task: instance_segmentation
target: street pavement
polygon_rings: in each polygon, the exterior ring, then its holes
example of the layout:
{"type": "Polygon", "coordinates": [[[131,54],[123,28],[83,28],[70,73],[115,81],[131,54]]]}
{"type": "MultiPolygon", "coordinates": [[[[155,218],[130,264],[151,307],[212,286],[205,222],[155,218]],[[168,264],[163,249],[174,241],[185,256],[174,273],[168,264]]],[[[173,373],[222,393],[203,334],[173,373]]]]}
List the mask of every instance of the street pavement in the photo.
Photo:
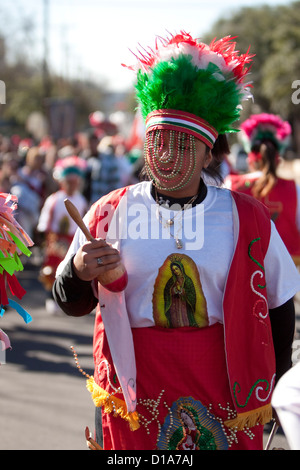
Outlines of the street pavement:
{"type": "MultiPolygon", "coordinates": [[[[6,311],[0,321],[0,326],[9,336],[13,349],[6,351],[6,363],[0,366],[0,450],[87,450],[84,433],[86,425],[93,431],[94,427],[94,407],[90,394],[86,388],[86,379],[77,369],[70,346],[74,347],[78,356],[80,365],[87,374],[93,374],[92,350],[92,341],[94,321],[94,313],[82,318],[67,317],[63,314],[52,315],[46,312],[45,307],[46,293],[38,280],[38,266],[29,262],[20,276],[20,282],[27,292],[20,303],[29,312],[33,319],[31,323],[25,324],[22,318],[12,309],[6,311]]],[[[289,449],[286,439],[280,428],[270,447],[289,449]]],[[[271,429],[268,425],[264,436],[266,442],[271,429]]],[[[299,338],[299,315],[297,333],[299,338]]],[[[296,311],[300,311],[298,302],[296,311]]]]}

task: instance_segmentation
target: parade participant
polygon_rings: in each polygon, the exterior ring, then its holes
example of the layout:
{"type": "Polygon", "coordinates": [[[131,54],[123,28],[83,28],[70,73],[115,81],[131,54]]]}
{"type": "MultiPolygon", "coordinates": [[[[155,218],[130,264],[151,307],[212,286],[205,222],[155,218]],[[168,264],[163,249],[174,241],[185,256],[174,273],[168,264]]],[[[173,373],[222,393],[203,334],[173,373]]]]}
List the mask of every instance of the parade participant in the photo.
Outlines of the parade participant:
{"type": "Polygon", "coordinates": [[[97,410],[102,409],[103,449],[143,450],[148,449],[262,449],[263,424],[272,418],[271,396],[276,379],[290,367],[290,356],[294,330],[294,306],[290,300],[300,287],[299,275],[264,206],[253,198],[215,186],[206,186],[201,176],[209,168],[211,160],[223,154],[220,143],[238,119],[242,100],[251,96],[247,82],[248,64],[252,61],[249,53],[239,54],[231,37],[226,37],[207,45],[182,32],[157,41],[154,48],[138,54],[136,90],[146,128],[145,167],[148,180],[115,191],[97,201],[90,209],[84,220],[95,240],[89,243],[78,229],[66,258],[59,267],[53,290],[57,302],[68,315],[86,315],[98,304],[94,332],[94,376],[88,378],[87,385],[96,406],[96,431],[99,424],[97,410]],[[102,273],[112,270],[122,262],[127,270],[128,282],[124,291],[112,293],[94,280],[102,273]]]}
{"type": "Polygon", "coordinates": [[[43,265],[40,274],[40,279],[46,290],[50,292],[50,298],[46,300],[47,311],[55,312],[55,305],[53,301],[51,292],[57,267],[64,258],[72,241],[77,226],[67,213],[64,203],[65,198],[69,198],[78,209],[81,215],[85,214],[89,205],[81,192],[81,187],[86,167],[86,162],[82,159],[76,156],[72,156],[57,160],[54,168],[53,175],[54,179],[59,185],[59,189],[50,195],[46,200],[41,211],[37,228],[38,232],[44,235],[44,256],[43,265]]]}
{"type": "Polygon", "coordinates": [[[261,113],[249,117],[241,126],[245,148],[248,153],[248,165],[250,172],[246,174],[228,176],[225,183],[230,189],[251,195],[262,202],[269,209],[271,218],[274,222],[279,233],[296,264],[300,264],[300,189],[294,180],[284,179],[278,176],[278,166],[281,155],[286,147],[291,131],[291,125],[274,114],[261,113]]]}

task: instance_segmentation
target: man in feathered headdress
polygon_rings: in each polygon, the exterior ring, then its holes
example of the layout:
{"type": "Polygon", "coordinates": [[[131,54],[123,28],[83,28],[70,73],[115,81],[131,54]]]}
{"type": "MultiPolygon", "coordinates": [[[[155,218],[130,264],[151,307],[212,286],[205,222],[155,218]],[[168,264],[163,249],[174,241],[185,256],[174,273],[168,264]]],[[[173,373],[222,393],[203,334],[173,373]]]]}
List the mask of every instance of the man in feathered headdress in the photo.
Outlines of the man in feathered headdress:
{"type": "MultiPolygon", "coordinates": [[[[241,102],[250,96],[248,78],[250,55],[237,52],[233,40],[227,37],[207,45],[196,41],[186,32],[156,41],[155,48],[139,52],[137,66],[129,67],[137,73],[137,96],[146,127],[145,160],[146,181],[113,192],[96,202],[84,219],[96,241],[87,243],[79,232],[75,236],[68,255],[58,270],[54,294],[62,309],[69,315],[86,315],[98,304],[94,342],[95,373],[87,383],[97,409],[103,408],[104,449],[178,449],[183,448],[198,449],[262,449],[263,424],[272,418],[271,395],[276,379],[290,364],[290,352],[278,354],[278,345],[272,342],[273,315],[269,312],[279,309],[300,289],[299,275],[264,207],[252,198],[205,184],[201,174],[209,169],[212,159],[219,158],[227,147],[225,134],[236,130],[234,126],[239,117],[241,102]],[[114,268],[121,260],[127,269],[128,283],[124,291],[112,293],[92,280],[114,268]],[[180,268],[171,261],[180,258],[180,268]]],[[[292,340],[290,328],[283,340],[288,346],[292,340]]],[[[275,314],[275,320],[282,322],[284,317],[275,314]]]]}

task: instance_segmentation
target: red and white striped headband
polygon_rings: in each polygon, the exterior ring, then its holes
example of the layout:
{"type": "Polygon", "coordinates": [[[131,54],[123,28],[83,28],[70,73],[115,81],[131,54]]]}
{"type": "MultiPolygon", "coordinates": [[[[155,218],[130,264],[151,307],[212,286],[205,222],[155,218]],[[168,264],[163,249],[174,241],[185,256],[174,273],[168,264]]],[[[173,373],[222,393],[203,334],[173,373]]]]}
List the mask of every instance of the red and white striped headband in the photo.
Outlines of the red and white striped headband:
{"type": "Polygon", "coordinates": [[[146,134],[152,130],[161,129],[168,129],[187,133],[197,138],[206,144],[209,148],[213,148],[213,147],[218,135],[216,129],[203,119],[193,114],[179,110],[167,109],[159,109],[161,110],[156,110],[148,114],[145,124],[146,128],[146,134]]]}

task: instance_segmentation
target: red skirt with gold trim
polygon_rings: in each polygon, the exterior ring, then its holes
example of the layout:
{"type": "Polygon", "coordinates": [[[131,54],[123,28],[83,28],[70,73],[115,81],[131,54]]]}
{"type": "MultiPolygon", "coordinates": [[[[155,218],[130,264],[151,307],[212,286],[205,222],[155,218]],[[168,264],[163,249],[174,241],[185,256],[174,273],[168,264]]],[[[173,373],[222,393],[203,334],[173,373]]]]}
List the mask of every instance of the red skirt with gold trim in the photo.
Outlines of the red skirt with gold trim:
{"type": "Polygon", "coordinates": [[[140,426],[136,431],[131,430],[127,421],[112,413],[103,413],[104,450],[239,450],[261,450],[263,446],[263,426],[259,424],[251,428],[247,427],[240,431],[226,426],[226,421],[234,419],[236,415],[229,385],[224,347],[224,332],[221,323],[205,328],[183,327],[185,328],[168,329],[156,327],[132,329],[133,333],[137,370],[137,411],[139,415],[140,426]]]}

